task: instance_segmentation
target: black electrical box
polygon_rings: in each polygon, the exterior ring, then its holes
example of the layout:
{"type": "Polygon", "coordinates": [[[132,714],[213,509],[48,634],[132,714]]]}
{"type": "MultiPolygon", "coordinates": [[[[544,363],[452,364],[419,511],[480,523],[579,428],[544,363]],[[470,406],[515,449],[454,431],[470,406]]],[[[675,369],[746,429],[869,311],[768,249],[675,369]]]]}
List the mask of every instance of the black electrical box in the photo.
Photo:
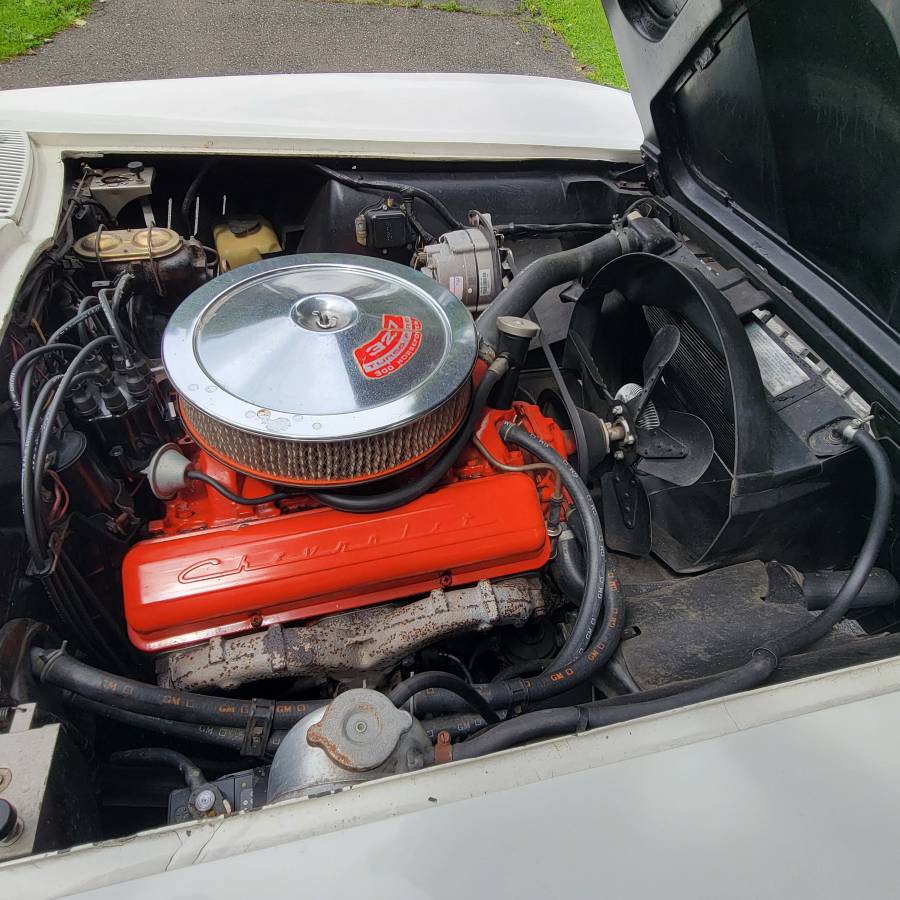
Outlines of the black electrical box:
{"type": "Polygon", "coordinates": [[[366,243],[368,247],[375,249],[387,249],[401,247],[410,243],[409,225],[406,213],[400,209],[378,209],[365,212],[366,228],[366,243]]]}

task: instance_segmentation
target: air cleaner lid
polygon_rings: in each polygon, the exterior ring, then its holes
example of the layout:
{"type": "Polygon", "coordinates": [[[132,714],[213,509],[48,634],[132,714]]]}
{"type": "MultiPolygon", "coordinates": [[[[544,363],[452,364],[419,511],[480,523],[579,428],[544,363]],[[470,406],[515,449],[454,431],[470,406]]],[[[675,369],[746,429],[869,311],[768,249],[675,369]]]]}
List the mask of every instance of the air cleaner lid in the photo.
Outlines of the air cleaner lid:
{"type": "Polygon", "coordinates": [[[300,440],[330,440],[355,437],[390,430],[423,416],[446,401],[468,379],[476,357],[476,335],[471,315],[457,298],[430,278],[399,264],[352,255],[318,254],[283,257],[246,265],[212,280],[189,296],[172,315],[163,338],[163,360],[177,393],[215,419],[244,431],[300,440]]]}

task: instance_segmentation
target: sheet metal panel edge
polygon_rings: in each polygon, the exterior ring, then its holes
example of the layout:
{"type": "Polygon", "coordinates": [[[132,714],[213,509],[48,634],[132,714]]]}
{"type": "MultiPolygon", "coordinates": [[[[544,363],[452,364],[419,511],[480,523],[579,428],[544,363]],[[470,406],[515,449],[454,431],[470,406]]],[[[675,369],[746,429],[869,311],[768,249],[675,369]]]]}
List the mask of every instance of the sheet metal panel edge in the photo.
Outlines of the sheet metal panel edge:
{"type": "Polygon", "coordinates": [[[890,838],[900,824],[895,750],[900,740],[900,658],[829,673],[570,737],[370,783],[328,797],[290,801],[251,814],[154,830],[129,838],[0,865],[0,893],[21,898],[120,897],[125,882],[132,900],[169,895],[218,898],[243,897],[260,879],[303,876],[304,889],[325,896],[393,896],[457,898],[466,885],[487,885],[493,897],[559,896],[591,883],[603,863],[606,887],[623,900],[657,895],[678,898],[758,897],[777,883],[779,896],[848,896],[846,878],[856,879],[854,896],[894,896],[886,881],[880,894],[859,881],[866,863],[855,853],[882,858],[886,850],[872,835],[890,838]],[[540,860],[535,859],[535,831],[548,815],[561,826],[540,831],[540,860]],[[385,847],[407,846],[401,864],[385,847]],[[817,859],[819,868],[798,862],[798,853],[817,859]],[[499,857],[483,828],[503,843],[499,857]],[[336,851],[346,863],[334,865],[336,851]],[[785,838],[785,823],[795,830],[785,838]]]}
{"type": "Polygon", "coordinates": [[[220,77],[63,86],[0,92],[0,126],[30,131],[34,140],[74,151],[117,150],[324,155],[366,157],[503,160],[532,159],[585,159],[638,162],[642,133],[630,95],[617,89],[582,82],[530,76],[458,74],[321,74],[220,77]],[[447,110],[464,110],[464,114],[450,115],[447,110]]]}

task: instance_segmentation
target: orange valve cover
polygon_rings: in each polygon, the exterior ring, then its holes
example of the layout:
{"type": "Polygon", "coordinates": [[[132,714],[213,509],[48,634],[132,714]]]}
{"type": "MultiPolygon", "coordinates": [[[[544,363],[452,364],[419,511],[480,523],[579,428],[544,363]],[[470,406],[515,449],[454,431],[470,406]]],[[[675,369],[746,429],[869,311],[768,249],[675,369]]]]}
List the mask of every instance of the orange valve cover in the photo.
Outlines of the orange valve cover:
{"type": "Polygon", "coordinates": [[[320,508],[245,520],[206,529],[150,539],[138,543],[126,554],[122,570],[125,612],[130,639],[141,651],[156,652],[275,624],[336,613],[371,604],[428,593],[433,589],[536,570],[549,560],[551,546],[535,481],[524,473],[505,473],[452,482],[398,509],[382,513],[361,515],[320,508]]]}

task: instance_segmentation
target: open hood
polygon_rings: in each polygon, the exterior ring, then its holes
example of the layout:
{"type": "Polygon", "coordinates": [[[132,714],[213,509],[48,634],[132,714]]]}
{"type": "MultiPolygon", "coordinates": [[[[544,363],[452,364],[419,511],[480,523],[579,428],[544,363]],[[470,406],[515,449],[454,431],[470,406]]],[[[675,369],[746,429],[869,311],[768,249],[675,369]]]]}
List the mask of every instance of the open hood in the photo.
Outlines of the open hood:
{"type": "Polygon", "coordinates": [[[900,317],[900,11],[892,0],[761,0],[755,3],[720,0],[603,0],[645,134],[644,152],[654,189],[687,215],[717,230],[839,330],[886,375],[896,364],[900,317]]]}

